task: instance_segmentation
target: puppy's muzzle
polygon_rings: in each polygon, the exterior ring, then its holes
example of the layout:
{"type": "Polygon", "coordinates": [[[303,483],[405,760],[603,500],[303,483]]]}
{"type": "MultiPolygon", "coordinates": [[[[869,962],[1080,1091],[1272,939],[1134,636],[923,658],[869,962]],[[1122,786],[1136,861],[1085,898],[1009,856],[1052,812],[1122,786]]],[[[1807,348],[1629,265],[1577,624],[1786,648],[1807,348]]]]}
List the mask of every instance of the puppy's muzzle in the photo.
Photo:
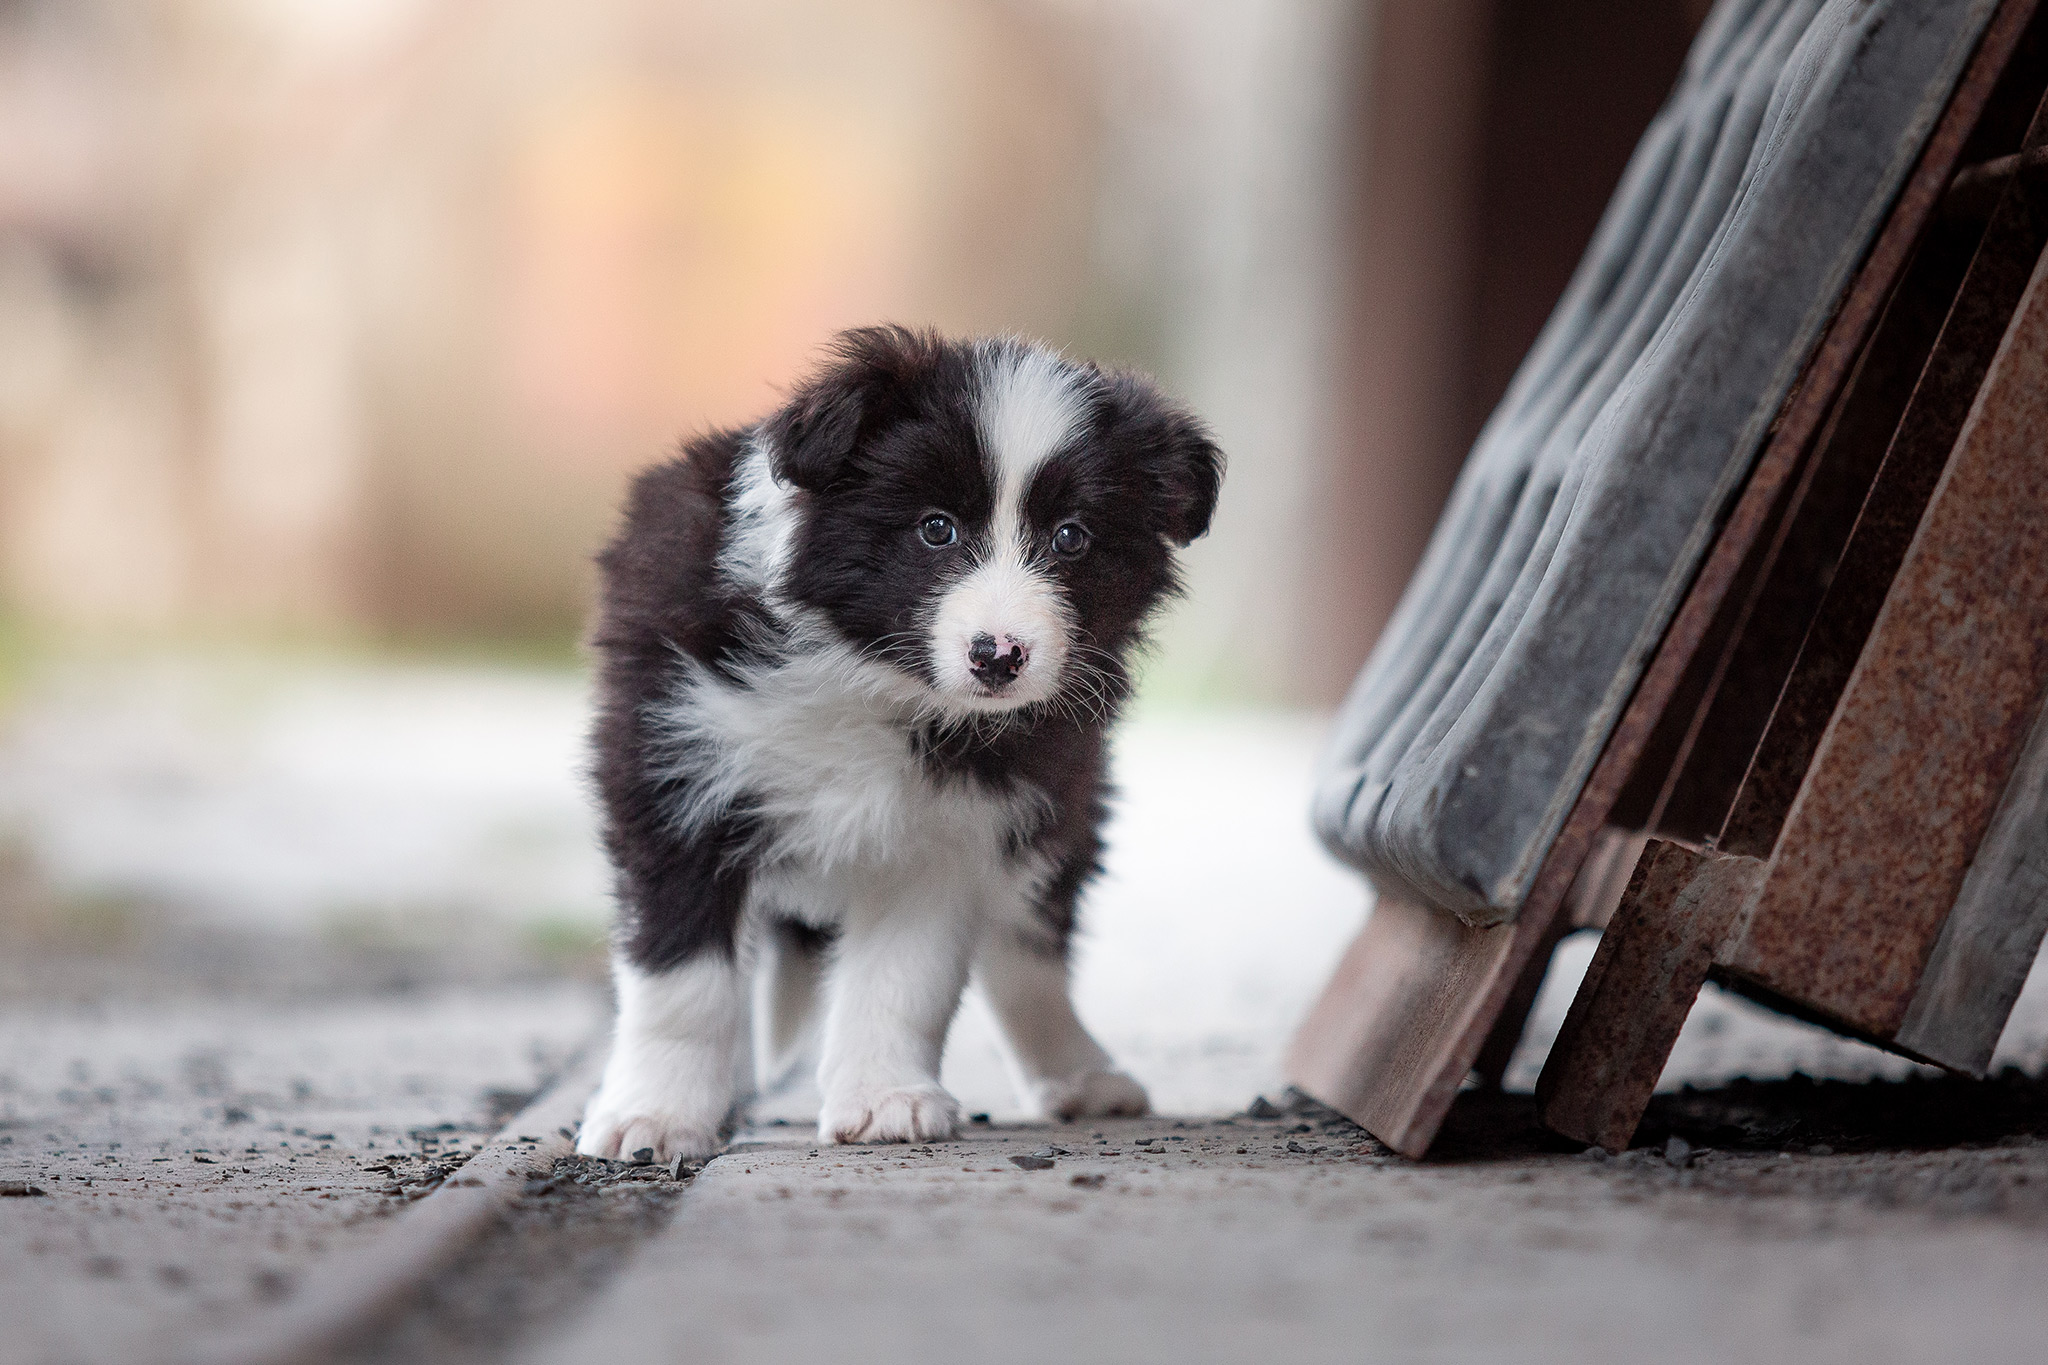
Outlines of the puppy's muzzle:
{"type": "Polygon", "coordinates": [[[986,632],[972,636],[967,653],[970,671],[977,682],[992,692],[1000,691],[1009,686],[1024,670],[1030,653],[1023,643],[1006,634],[999,638],[986,632]]]}

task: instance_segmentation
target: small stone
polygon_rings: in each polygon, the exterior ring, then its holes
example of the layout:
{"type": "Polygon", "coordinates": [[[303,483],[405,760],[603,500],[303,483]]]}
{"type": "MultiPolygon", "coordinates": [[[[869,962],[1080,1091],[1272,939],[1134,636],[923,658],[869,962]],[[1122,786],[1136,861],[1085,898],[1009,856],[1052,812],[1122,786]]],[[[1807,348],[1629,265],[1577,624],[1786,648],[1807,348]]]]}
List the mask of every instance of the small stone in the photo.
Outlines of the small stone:
{"type": "Polygon", "coordinates": [[[564,1139],[573,1142],[576,1136],[575,1132],[568,1127],[564,1126],[557,1129],[559,1135],[564,1139]]]}
{"type": "Polygon", "coordinates": [[[655,1155],[654,1150],[651,1146],[637,1149],[631,1154],[630,1164],[634,1166],[644,1166],[653,1164],[655,1155]]]}
{"type": "Polygon", "coordinates": [[[1052,1158],[1034,1155],[1020,1154],[1012,1155],[1009,1159],[1012,1164],[1022,1170],[1033,1171],[1052,1169],[1056,1163],[1052,1158]]]}
{"type": "Polygon", "coordinates": [[[1106,1181],[1106,1176],[1100,1173],[1092,1174],[1076,1174],[1071,1178],[1070,1183],[1075,1186],[1085,1188],[1100,1188],[1106,1181]]]}
{"type": "Polygon", "coordinates": [[[670,1165],[668,1172],[670,1179],[678,1181],[682,1179],[685,1171],[688,1167],[685,1158],[679,1154],[670,1165]]]}
{"type": "Polygon", "coordinates": [[[1264,1096],[1259,1096],[1247,1107],[1246,1114],[1254,1119],[1270,1119],[1282,1117],[1284,1111],[1271,1103],[1264,1096]]]}
{"type": "Polygon", "coordinates": [[[22,1181],[0,1181],[0,1197],[38,1197],[46,1195],[46,1191],[35,1185],[22,1181]]]}
{"type": "Polygon", "coordinates": [[[992,1122],[991,1114],[984,1112],[977,1112],[969,1115],[968,1120],[971,1124],[987,1125],[992,1122]]]}
{"type": "Polygon", "coordinates": [[[1663,1154],[1665,1161],[1673,1166],[1684,1167],[1690,1162],[1693,1152],[1691,1144],[1681,1137],[1673,1136],[1667,1140],[1663,1154]]]}
{"type": "Polygon", "coordinates": [[[1611,1159],[1611,1154],[1603,1147],[1596,1144],[1587,1148],[1579,1154],[1582,1159],[1597,1163],[1602,1163],[1611,1159]]]}
{"type": "Polygon", "coordinates": [[[1307,1150],[1299,1142],[1290,1139],[1285,1145],[1285,1149],[1289,1152],[1299,1154],[1306,1154],[1307,1150]]]}

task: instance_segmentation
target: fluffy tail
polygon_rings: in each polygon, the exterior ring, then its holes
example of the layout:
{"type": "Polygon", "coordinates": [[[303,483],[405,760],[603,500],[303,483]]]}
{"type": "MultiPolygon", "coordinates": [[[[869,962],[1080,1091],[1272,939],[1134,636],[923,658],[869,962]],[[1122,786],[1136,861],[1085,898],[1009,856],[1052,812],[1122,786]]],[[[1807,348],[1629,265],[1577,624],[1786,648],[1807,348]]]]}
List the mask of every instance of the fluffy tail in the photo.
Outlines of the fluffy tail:
{"type": "Polygon", "coordinates": [[[756,971],[753,1016],[753,1048],[757,1089],[764,1094],[780,1086],[806,1058],[812,1043],[827,953],[832,943],[832,934],[789,919],[771,919],[762,935],[756,971]]]}

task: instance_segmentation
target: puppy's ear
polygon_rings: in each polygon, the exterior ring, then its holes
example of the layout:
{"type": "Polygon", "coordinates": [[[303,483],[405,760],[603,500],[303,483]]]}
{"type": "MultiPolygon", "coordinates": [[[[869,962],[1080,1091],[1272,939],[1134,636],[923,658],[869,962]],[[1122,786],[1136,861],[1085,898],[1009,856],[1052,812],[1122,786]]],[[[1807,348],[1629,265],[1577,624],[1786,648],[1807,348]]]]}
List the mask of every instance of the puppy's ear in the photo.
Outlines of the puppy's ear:
{"type": "Polygon", "coordinates": [[[895,325],[846,330],[833,340],[826,365],[798,388],[787,404],[763,423],[775,476],[808,491],[819,491],[844,475],[853,466],[863,440],[897,409],[910,382],[937,355],[938,341],[932,336],[895,325]]]}
{"type": "Polygon", "coordinates": [[[1170,442],[1172,456],[1167,462],[1164,477],[1174,508],[1169,534],[1175,544],[1183,548],[1208,533],[1219,494],[1225,463],[1223,454],[1203,425],[1191,416],[1177,412],[1178,421],[1170,442]]]}
{"type": "Polygon", "coordinates": [[[1160,509],[1162,533],[1175,545],[1183,548],[1207,533],[1220,492],[1225,460],[1202,421],[1164,397],[1149,381],[1127,372],[1104,373],[1114,419],[1125,428],[1150,479],[1160,509]]]}

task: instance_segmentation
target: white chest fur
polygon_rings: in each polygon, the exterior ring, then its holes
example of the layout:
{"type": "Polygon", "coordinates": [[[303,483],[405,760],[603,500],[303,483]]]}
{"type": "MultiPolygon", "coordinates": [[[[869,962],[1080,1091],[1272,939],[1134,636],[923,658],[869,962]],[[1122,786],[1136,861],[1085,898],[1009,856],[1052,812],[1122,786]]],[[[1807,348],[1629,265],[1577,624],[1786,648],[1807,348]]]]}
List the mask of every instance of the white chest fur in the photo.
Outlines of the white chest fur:
{"type": "MultiPolygon", "coordinates": [[[[994,884],[1036,879],[1039,869],[1008,854],[1016,836],[1041,820],[1046,798],[1032,788],[997,791],[968,778],[936,775],[910,742],[915,712],[885,671],[839,647],[824,647],[755,667],[733,683],[693,663],[661,712],[659,730],[670,748],[668,770],[685,783],[675,816],[685,833],[731,809],[746,809],[760,826],[754,864],[757,883],[807,903],[829,887],[831,897],[929,886],[934,876],[994,890],[994,884]]],[[[791,903],[786,911],[832,918],[824,906],[791,903]]]]}

